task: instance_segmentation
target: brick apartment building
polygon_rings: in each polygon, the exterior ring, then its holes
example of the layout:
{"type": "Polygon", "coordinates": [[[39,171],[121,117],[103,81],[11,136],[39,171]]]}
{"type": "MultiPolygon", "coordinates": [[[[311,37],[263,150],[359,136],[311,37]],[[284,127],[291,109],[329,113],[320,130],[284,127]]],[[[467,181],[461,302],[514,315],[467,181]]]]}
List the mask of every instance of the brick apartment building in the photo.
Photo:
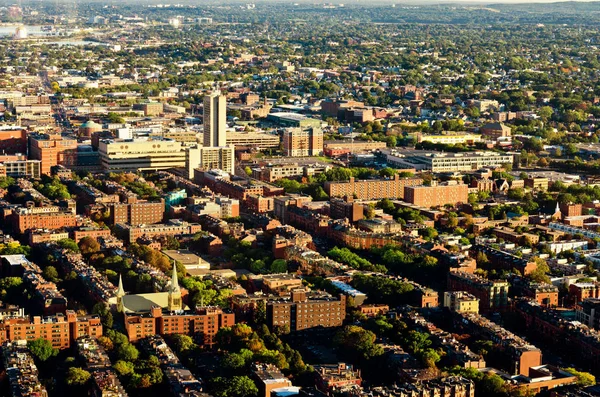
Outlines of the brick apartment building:
{"type": "Polygon", "coordinates": [[[220,328],[227,327],[232,327],[235,323],[235,315],[224,311],[217,307],[206,307],[198,308],[194,311],[171,312],[160,307],[156,306],[151,309],[149,313],[124,313],[124,318],[125,328],[130,342],[135,342],[141,339],[158,334],[160,335],[183,334],[194,336],[200,336],[203,338],[201,342],[206,345],[212,346],[214,337],[220,328]]]}
{"type": "Polygon", "coordinates": [[[43,229],[54,230],[66,227],[72,227],[76,226],[76,215],[71,211],[65,211],[57,207],[42,207],[20,208],[16,210],[12,213],[12,221],[13,231],[17,233],[22,234],[31,229],[43,229]]]}
{"type": "Polygon", "coordinates": [[[148,201],[142,200],[131,203],[118,203],[110,205],[110,221],[112,225],[119,223],[128,223],[132,225],[151,224],[159,223],[163,221],[165,208],[165,204],[163,199],[156,201],[148,201]]]}
{"type": "Polygon", "coordinates": [[[353,197],[351,196],[349,197],[344,197],[344,199],[339,199],[335,198],[331,199],[330,204],[330,214],[329,214],[332,219],[342,219],[347,218],[351,223],[356,222],[364,218],[364,206],[354,201],[353,197]]]}
{"type": "Polygon", "coordinates": [[[418,206],[427,208],[441,206],[447,204],[466,203],[468,200],[468,196],[469,190],[468,185],[460,183],[448,183],[429,186],[406,186],[404,190],[404,201],[418,206]]]}
{"type": "Polygon", "coordinates": [[[20,128],[16,127],[14,128],[0,129],[0,152],[8,154],[25,153],[27,152],[27,130],[20,128]]]}
{"type": "Polygon", "coordinates": [[[401,178],[398,174],[394,178],[373,180],[356,180],[352,176],[349,181],[331,181],[325,182],[324,187],[327,194],[331,197],[355,197],[361,200],[372,200],[386,198],[395,199],[404,199],[405,195],[405,187],[410,186],[417,186],[422,184],[422,179],[418,178],[401,178]]]}
{"type": "Polygon", "coordinates": [[[33,134],[29,136],[29,155],[31,159],[41,160],[41,170],[42,174],[50,175],[51,171],[51,167],[58,165],[63,165],[68,168],[77,164],[77,139],[63,137],[59,135],[33,134]]]}
{"type": "Polygon", "coordinates": [[[569,284],[569,295],[571,299],[574,303],[578,303],[583,301],[587,299],[593,298],[597,299],[600,298],[600,282],[583,282],[579,283],[569,284]]]}
{"type": "Polygon", "coordinates": [[[317,327],[332,327],[341,326],[346,314],[346,296],[342,294],[337,299],[327,294],[319,294],[309,293],[305,288],[291,290],[290,299],[284,299],[267,301],[267,323],[272,329],[275,327],[287,327],[291,331],[297,331],[317,327]]]}
{"type": "Polygon", "coordinates": [[[75,312],[71,310],[67,310],[66,315],[58,314],[48,317],[35,316],[31,318],[25,317],[15,317],[5,318],[0,321],[0,342],[23,340],[30,341],[41,338],[48,340],[54,348],[63,349],[68,349],[76,339],[82,336],[88,336],[96,338],[102,336],[102,327],[100,318],[96,316],[78,317],[75,312]]]}
{"type": "Polygon", "coordinates": [[[508,306],[508,290],[509,286],[508,282],[500,280],[489,280],[476,275],[459,271],[450,271],[448,274],[448,290],[453,291],[465,291],[473,295],[479,299],[479,309],[483,312],[502,310],[508,306]]]}
{"type": "Polygon", "coordinates": [[[284,131],[282,144],[285,156],[291,157],[316,156],[323,154],[323,132],[321,128],[315,127],[301,128],[289,128],[284,131]]]}

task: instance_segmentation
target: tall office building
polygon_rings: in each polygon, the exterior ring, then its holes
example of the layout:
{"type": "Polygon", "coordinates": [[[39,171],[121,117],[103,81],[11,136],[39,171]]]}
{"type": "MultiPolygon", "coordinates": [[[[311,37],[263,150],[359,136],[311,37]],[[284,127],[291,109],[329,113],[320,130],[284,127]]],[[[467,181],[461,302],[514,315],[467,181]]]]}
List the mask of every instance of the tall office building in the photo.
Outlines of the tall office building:
{"type": "Polygon", "coordinates": [[[203,115],[204,129],[204,134],[203,145],[206,147],[222,147],[226,146],[226,109],[227,111],[226,97],[222,95],[220,91],[216,91],[210,94],[209,94],[204,97],[204,111],[203,115]]]}

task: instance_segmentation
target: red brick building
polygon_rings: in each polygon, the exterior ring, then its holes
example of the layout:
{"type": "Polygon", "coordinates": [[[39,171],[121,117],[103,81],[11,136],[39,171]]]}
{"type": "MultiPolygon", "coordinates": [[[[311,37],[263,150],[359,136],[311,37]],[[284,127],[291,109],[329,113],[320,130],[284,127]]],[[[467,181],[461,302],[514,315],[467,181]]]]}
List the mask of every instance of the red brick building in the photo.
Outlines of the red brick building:
{"type": "Polygon", "coordinates": [[[460,183],[454,184],[443,184],[428,186],[406,186],[404,189],[404,201],[425,208],[441,206],[448,204],[464,203],[468,202],[468,185],[460,183]]]}
{"type": "Polygon", "coordinates": [[[0,152],[3,153],[10,154],[21,153],[25,154],[27,151],[27,133],[25,129],[17,128],[13,129],[0,129],[0,152]]]}
{"type": "Polygon", "coordinates": [[[62,165],[69,168],[77,164],[77,140],[71,138],[67,138],[57,135],[36,134],[29,136],[29,155],[31,159],[41,160],[41,170],[42,174],[50,175],[52,167],[56,165],[62,165]]]}
{"type": "Polygon", "coordinates": [[[126,331],[130,342],[134,342],[141,339],[157,334],[161,335],[180,334],[202,336],[202,340],[203,344],[210,346],[214,343],[213,339],[220,328],[227,327],[232,327],[235,323],[235,315],[232,313],[228,313],[217,307],[205,307],[199,308],[195,311],[186,311],[182,313],[178,313],[166,311],[159,307],[153,307],[149,313],[124,313],[126,331]]]}
{"type": "MultiPolygon", "coordinates": [[[[417,186],[422,184],[422,179],[418,178],[401,178],[398,174],[394,178],[373,180],[356,180],[352,177],[347,181],[340,182],[332,181],[325,182],[324,189],[330,197],[355,197],[361,200],[371,200],[387,198],[394,199],[404,199],[405,195],[405,187],[410,186],[417,186]]],[[[467,192],[466,197],[469,197],[467,192]]]]}
{"type": "Polygon", "coordinates": [[[88,336],[96,338],[102,336],[102,327],[100,318],[96,316],[86,317],[77,317],[76,313],[71,310],[67,310],[66,315],[59,314],[49,317],[34,316],[33,318],[21,317],[4,318],[0,323],[0,342],[22,340],[30,341],[41,338],[48,340],[54,348],[63,349],[68,349],[76,339],[81,336],[88,336]]]}
{"type": "Polygon", "coordinates": [[[26,232],[27,230],[36,228],[52,230],[76,226],[76,215],[70,211],[64,211],[57,207],[33,207],[31,208],[20,208],[13,212],[12,219],[13,231],[22,234],[26,232]]]}

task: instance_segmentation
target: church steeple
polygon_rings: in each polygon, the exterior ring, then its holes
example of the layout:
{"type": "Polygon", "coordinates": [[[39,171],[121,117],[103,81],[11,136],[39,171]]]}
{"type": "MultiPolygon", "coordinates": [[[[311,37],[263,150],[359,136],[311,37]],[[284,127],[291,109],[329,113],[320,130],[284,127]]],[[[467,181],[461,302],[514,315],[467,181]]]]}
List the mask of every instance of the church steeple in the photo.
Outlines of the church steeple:
{"type": "Polygon", "coordinates": [[[124,312],[123,297],[125,296],[125,292],[123,286],[122,277],[123,276],[119,275],[119,281],[118,288],[116,293],[117,303],[117,310],[120,312],[124,312]]]}
{"type": "Polygon", "coordinates": [[[180,287],[179,288],[176,264],[174,260],[171,282],[168,293],[168,310],[173,311],[182,310],[182,303],[180,287]]]}

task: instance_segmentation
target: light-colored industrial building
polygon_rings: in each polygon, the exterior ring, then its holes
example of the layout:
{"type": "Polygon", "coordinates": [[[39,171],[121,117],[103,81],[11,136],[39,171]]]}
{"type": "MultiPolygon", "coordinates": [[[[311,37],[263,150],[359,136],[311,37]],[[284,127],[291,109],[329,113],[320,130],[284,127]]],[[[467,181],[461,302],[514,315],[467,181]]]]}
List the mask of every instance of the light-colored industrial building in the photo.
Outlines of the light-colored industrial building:
{"type": "Polygon", "coordinates": [[[448,153],[420,151],[403,152],[394,150],[384,150],[388,165],[400,168],[414,168],[417,170],[429,170],[433,172],[453,172],[470,171],[488,167],[501,167],[507,164],[513,164],[513,155],[488,151],[482,152],[448,153]]]}
{"type": "Polygon", "coordinates": [[[102,169],[106,171],[122,172],[129,171],[135,172],[139,170],[162,170],[172,168],[180,168],[186,166],[186,152],[183,147],[181,142],[177,142],[172,140],[103,140],[99,142],[98,152],[99,152],[102,169]]]}

